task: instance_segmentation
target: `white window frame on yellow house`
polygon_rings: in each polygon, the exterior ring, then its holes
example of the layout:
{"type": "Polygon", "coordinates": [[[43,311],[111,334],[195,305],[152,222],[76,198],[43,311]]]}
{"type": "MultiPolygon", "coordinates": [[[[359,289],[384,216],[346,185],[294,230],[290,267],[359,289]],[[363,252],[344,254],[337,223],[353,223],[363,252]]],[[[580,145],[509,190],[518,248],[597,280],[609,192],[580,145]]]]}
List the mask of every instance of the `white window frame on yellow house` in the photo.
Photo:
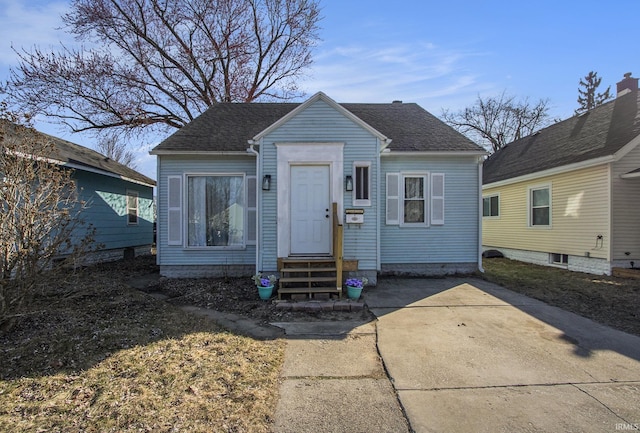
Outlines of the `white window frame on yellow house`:
{"type": "Polygon", "coordinates": [[[490,194],[483,197],[483,218],[487,218],[500,219],[500,196],[499,192],[494,194],[490,194]],[[487,216],[485,213],[485,200],[489,200],[489,213],[487,216]],[[496,198],[496,213],[495,215],[492,213],[493,207],[492,199],[496,198]]]}
{"type": "Polygon", "coordinates": [[[528,188],[527,205],[528,223],[528,227],[532,228],[541,229],[550,229],[552,226],[552,186],[549,182],[548,184],[543,184],[531,186],[528,188]],[[546,190],[544,189],[548,190],[548,203],[544,206],[534,206],[534,202],[533,197],[535,191],[546,190]],[[548,219],[547,224],[534,224],[534,209],[540,209],[543,208],[548,208],[548,219]]]}

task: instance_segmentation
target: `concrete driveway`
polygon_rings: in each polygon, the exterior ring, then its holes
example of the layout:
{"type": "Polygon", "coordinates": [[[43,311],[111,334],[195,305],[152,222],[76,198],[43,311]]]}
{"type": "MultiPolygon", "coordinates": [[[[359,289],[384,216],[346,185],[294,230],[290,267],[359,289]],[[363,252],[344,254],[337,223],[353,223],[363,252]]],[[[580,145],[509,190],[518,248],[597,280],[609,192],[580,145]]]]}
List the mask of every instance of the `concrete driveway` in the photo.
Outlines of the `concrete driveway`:
{"type": "Polygon", "coordinates": [[[614,330],[573,314],[480,280],[446,278],[442,279],[380,279],[377,287],[366,291],[365,301],[377,317],[377,348],[411,429],[416,432],[607,432],[640,430],[640,338],[614,330]]]}

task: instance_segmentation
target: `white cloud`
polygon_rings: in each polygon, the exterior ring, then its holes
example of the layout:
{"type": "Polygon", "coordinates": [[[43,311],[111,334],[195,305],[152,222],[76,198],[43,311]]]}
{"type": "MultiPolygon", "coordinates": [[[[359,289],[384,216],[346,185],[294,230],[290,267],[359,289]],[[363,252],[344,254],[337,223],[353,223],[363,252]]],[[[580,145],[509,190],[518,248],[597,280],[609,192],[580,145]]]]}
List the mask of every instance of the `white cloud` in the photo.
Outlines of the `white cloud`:
{"type": "Polygon", "coordinates": [[[0,65],[6,67],[17,65],[18,59],[12,47],[19,51],[23,48],[29,51],[34,45],[44,48],[49,48],[57,45],[62,40],[73,40],[70,36],[58,29],[62,26],[61,15],[68,11],[68,2],[60,1],[55,2],[42,1],[0,0],[0,65]]]}
{"type": "Polygon", "coordinates": [[[321,46],[316,55],[310,78],[301,84],[301,88],[309,95],[321,90],[339,102],[390,102],[394,100],[417,103],[431,111],[439,111],[441,107],[456,109],[473,101],[479,92],[494,88],[491,83],[483,83],[477,75],[470,72],[466,66],[471,58],[486,56],[486,54],[442,49],[432,43],[414,41],[416,42],[372,47],[359,44],[354,44],[325,49],[321,46]],[[447,102],[456,99],[456,106],[452,106],[447,102]]]}

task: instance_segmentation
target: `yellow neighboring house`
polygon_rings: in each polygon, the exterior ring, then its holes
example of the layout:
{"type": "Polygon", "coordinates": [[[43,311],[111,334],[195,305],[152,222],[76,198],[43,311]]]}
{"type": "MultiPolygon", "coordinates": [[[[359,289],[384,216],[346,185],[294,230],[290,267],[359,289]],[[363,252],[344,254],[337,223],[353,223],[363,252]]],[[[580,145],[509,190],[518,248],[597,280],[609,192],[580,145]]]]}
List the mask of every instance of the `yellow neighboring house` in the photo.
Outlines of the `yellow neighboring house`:
{"type": "Polygon", "coordinates": [[[617,98],[584,113],[557,123],[534,134],[511,143],[485,160],[483,171],[483,225],[482,232],[483,250],[498,250],[508,258],[545,265],[564,267],[571,270],[600,274],[611,274],[613,267],[640,267],[640,103],[637,80],[628,73],[617,85],[617,98]]]}

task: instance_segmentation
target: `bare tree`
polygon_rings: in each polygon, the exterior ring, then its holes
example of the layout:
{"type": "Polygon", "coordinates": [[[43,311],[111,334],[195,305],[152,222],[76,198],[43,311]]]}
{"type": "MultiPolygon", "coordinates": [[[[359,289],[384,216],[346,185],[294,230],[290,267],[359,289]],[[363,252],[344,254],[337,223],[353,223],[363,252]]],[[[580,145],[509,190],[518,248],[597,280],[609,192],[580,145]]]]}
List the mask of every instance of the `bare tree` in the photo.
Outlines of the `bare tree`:
{"type": "Polygon", "coordinates": [[[9,329],[17,316],[22,313],[43,283],[48,282],[67,261],[57,259],[76,260],[91,247],[93,232],[91,228],[84,225],[79,217],[85,205],[77,197],[75,184],[69,170],[53,163],[45,156],[50,155],[51,143],[43,141],[43,136],[33,129],[10,122],[16,117],[0,114],[0,332],[9,329]]]}
{"type": "Polygon", "coordinates": [[[318,39],[319,6],[317,0],[73,0],[70,12],[63,16],[67,31],[87,45],[74,48],[63,46],[56,52],[45,52],[39,48],[17,51],[21,63],[12,71],[7,88],[19,110],[56,118],[75,131],[115,129],[129,132],[147,127],[180,128],[216,102],[250,102],[260,98],[285,100],[298,96],[297,80],[312,62],[311,49],[318,39]]]}
{"type": "Polygon", "coordinates": [[[611,98],[610,89],[610,85],[603,93],[596,93],[597,90],[601,83],[602,78],[598,77],[596,72],[590,71],[584,78],[579,80],[578,97],[577,101],[580,106],[575,110],[575,114],[580,114],[590,110],[602,104],[611,98]]]}
{"type": "Polygon", "coordinates": [[[548,100],[540,100],[534,104],[526,98],[517,102],[515,97],[506,95],[504,91],[499,97],[489,97],[484,99],[479,96],[473,105],[453,113],[448,110],[443,110],[442,119],[452,127],[484,147],[492,153],[498,150],[508,143],[531,134],[541,127],[547,126],[550,122],[548,100]]]}
{"type": "Polygon", "coordinates": [[[113,135],[108,135],[102,137],[98,142],[96,149],[99,152],[113,160],[129,167],[130,168],[135,170],[137,166],[134,153],[128,150],[126,142],[119,140],[117,136],[113,135]]]}

